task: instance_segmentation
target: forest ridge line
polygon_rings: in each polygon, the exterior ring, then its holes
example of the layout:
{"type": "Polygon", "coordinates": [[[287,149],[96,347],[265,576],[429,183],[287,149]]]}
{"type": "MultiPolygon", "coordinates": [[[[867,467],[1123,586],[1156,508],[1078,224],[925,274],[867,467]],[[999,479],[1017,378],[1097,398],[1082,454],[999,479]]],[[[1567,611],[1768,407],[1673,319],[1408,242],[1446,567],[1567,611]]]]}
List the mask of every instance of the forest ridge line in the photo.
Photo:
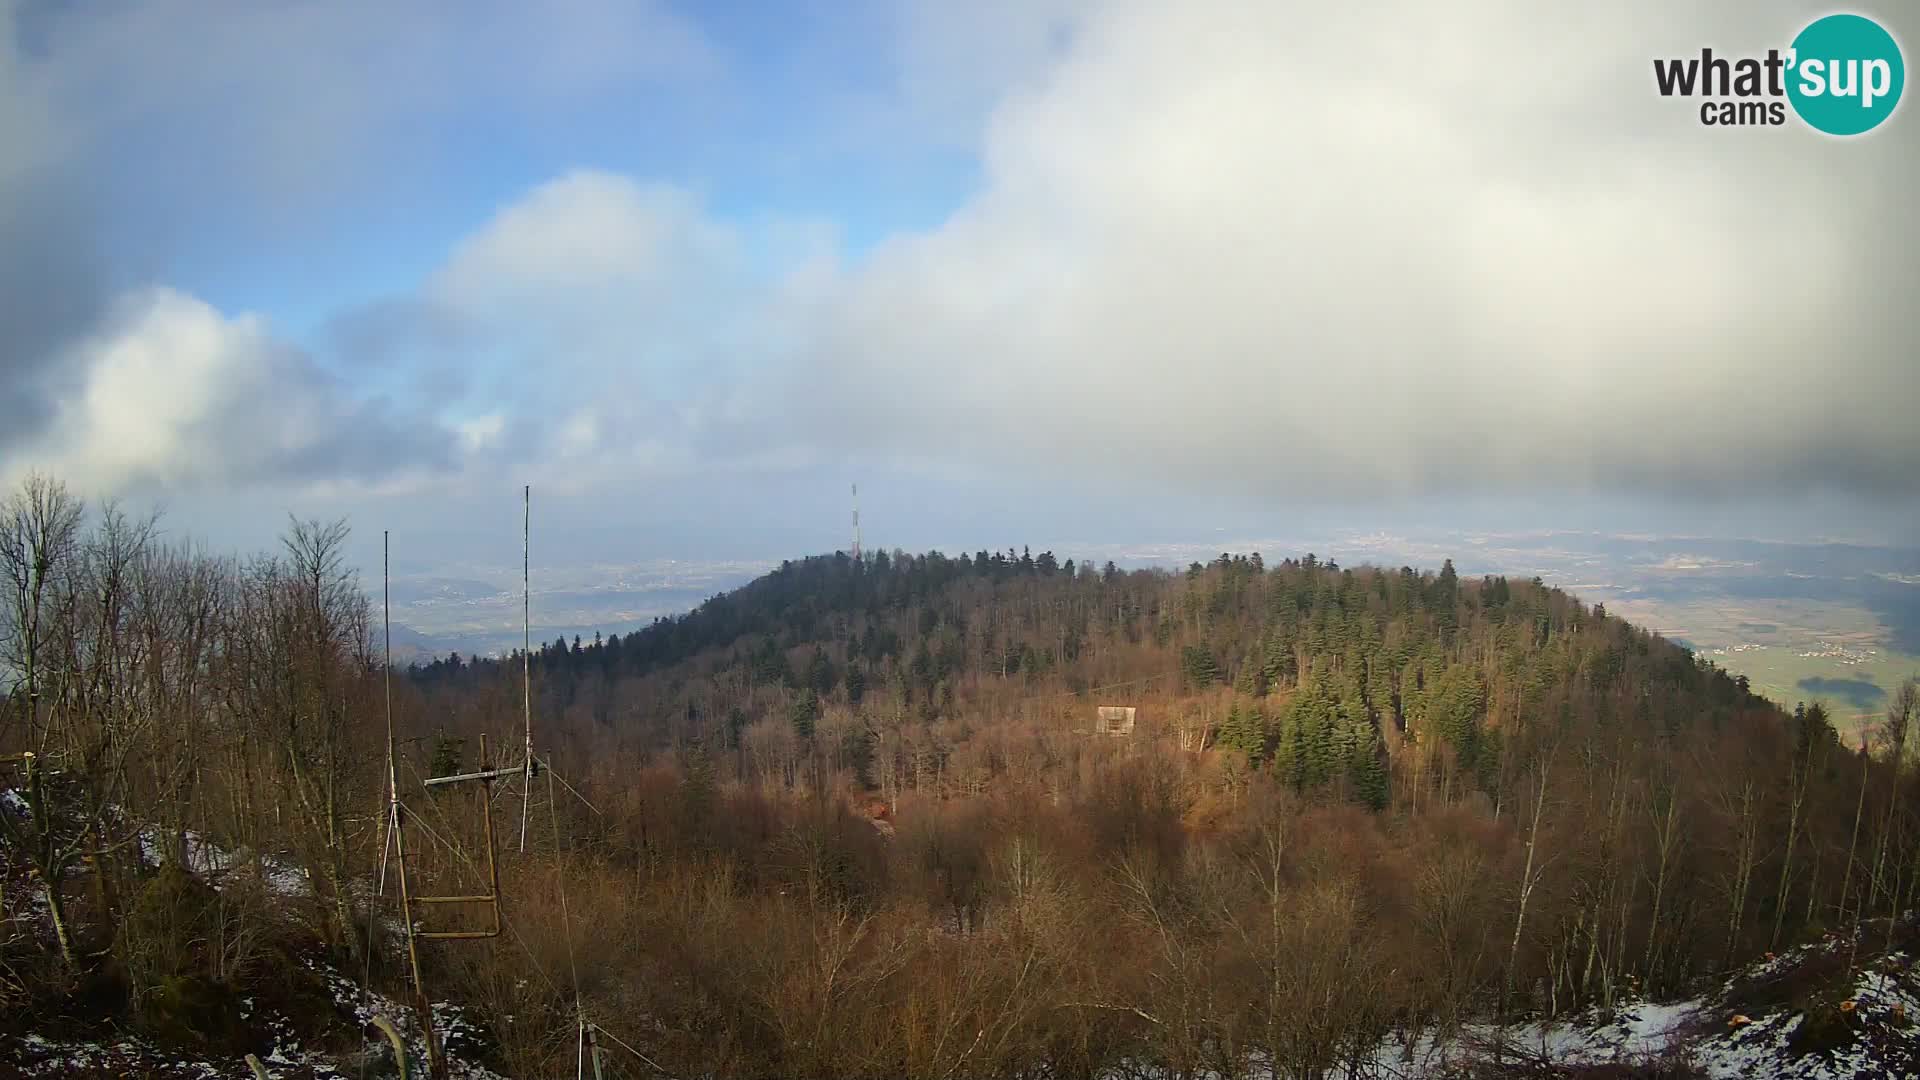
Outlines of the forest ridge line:
{"type": "MultiPolygon", "coordinates": [[[[1371,1057],[1385,1041],[1497,1018],[1683,992],[1770,951],[1839,931],[1889,950],[1920,882],[1909,690],[1867,747],[1845,746],[1819,707],[1785,711],[1687,650],[1538,582],[1230,555],[1177,572],[1088,567],[1024,553],[805,558],[633,635],[536,651],[526,665],[540,753],[585,799],[552,802],[553,831],[500,868],[510,940],[427,956],[428,977],[488,1032],[487,1062],[519,1076],[565,1069],[579,1003],[547,974],[574,952],[592,1016],[645,1018],[622,1035],[675,1074],[848,1076],[1097,1075],[1126,1063],[1237,1076],[1259,1060],[1305,1078],[1371,1057]],[[1137,704],[1141,723],[1126,739],[1090,733],[1094,704],[1137,704]],[[563,876],[575,918],[558,917],[563,876]]],[[[0,982],[11,1024],[89,1023],[236,1051],[264,1035],[225,1019],[249,996],[264,1015],[302,1015],[308,961],[399,985],[377,890],[386,716],[376,613],[345,559],[346,525],[295,521],[278,551],[238,561],[167,543],[152,523],[81,503],[45,480],[7,497],[0,518],[1,647],[11,667],[0,756],[42,763],[0,803],[8,924],[0,982]],[[251,855],[230,867],[201,867],[191,854],[206,844],[251,855]],[[273,866],[301,867],[293,891],[271,888],[273,866]]],[[[519,664],[438,660],[392,682],[404,794],[434,829],[409,871],[432,895],[469,893],[478,826],[420,788],[420,778],[469,768],[479,741],[513,747],[524,723],[519,664]]]]}

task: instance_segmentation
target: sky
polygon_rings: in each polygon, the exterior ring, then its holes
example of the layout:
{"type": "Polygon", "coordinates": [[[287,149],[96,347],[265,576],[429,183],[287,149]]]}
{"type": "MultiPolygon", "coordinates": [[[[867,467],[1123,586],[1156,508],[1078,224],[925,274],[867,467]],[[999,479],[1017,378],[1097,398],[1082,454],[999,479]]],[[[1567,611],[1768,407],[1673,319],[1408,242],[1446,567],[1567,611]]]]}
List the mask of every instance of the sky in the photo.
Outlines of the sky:
{"type": "MultiPolygon", "coordinates": [[[[417,567],[517,549],[521,485],[532,485],[549,558],[774,558],[847,546],[849,485],[859,483],[868,544],[955,550],[1072,540],[1111,543],[1320,527],[1591,528],[1893,543],[1920,537],[1920,284],[1920,121],[1909,102],[1873,134],[1840,140],[1801,127],[1703,128],[1693,105],[1656,94],[1653,58],[1780,48],[1827,6],[1777,0],[1318,4],[1101,0],[680,4],[643,0],[375,3],[0,0],[0,484],[47,471],[86,495],[166,508],[170,528],[228,549],[268,546],[287,516],[351,518],[364,555],[384,528],[417,567]]],[[[1885,2],[1855,9],[1920,43],[1920,13],[1885,2]]]]}

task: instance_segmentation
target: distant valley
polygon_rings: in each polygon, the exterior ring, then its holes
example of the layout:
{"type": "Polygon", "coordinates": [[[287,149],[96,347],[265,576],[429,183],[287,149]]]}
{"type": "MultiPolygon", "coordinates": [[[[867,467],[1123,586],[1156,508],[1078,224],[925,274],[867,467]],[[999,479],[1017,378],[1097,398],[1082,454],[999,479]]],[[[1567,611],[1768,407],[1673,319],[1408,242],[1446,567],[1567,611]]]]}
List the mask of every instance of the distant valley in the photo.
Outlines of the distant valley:
{"type": "MultiPolygon", "coordinates": [[[[595,634],[628,633],[664,616],[687,611],[714,594],[745,583],[777,564],[770,562],[691,562],[664,559],[626,564],[535,567],[532,572],[531,635],[537,644],[578,636],[590,641],[595,634]]],[[[395,658],[404,663],[455,652],[465,655],[504,655],[522,644],[521,567],[462,565],[426,574],[394,577],[395,658]]]]}

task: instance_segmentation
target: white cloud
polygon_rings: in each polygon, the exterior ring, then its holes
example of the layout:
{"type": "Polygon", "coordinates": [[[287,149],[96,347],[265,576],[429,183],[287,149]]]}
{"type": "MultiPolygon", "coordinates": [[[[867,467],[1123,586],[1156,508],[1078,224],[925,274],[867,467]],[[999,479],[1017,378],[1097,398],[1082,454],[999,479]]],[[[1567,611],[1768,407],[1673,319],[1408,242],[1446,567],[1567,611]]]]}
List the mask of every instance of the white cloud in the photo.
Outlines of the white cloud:
{"type": "MultiPolygon", "coordinates": [[[[1920,482],[1916,308],[1913,116],[1874,138],[1839,143],[1790,128],[1718,132],[1652,88],[1652,57],[1782,44],[1814,9],[1800,4],[1616,5],[1565,11],[1510,4],[1309,9],[1197,2],[999,5],[960,27],[939,4],[910,13],[902,28],[900,93],[937,123],[977,139],[980,187],[937,228],[898,234],[851,260],[818,223],[721,221],[694,188],[583,168],[536,187],[479,224],[410,295],[391,298],[363,329],[459,367],[435,425],[387,422],[374,455],[350,431],[379,411],[248,318],[233,319],[178,294],[158,293],[77,354],[87,377],[37,444],[42,454],[98,475],[213,484],[286,475],[392,476],[408,467],[532,475],[548,465],[578,489],[626,490],[656,475],[823,469],[853,459],[993,473],[1026,468],[1089,486],[1266,499],[1447,490],[1755,494],[1810,488],[1912,493],[1920,482]],[[183,395],[149,411],[134,407],[163,384],[183,395]],[[769,283],[766,252],[783,252],[793,272],[769,283]]],[[[637,65],[672,66],[607,45],[578,74],[598,86],[637,65]]],[[[492,58],[511,67],[506,22],[485,32],[492,58]]],[[[554,88],[574,92],[544,45],[554,88]]]]}
{"type": "Polygon", "coordinates": [[[446,264],[424,288],[427,296],[474,319],[514,319],[563,311],[578,318],[616,315],[629,320],[656,314],[709,280],[711,268],[740,258],[732,231],[706,218],[697,199],[684,189],[662,184],[645,185],[607,172],[580,170],[543,184],[499,212],[455,248],[446,264]]]}
{"type": "MultiPolygon", "coordinates": [[[[1762,49],[1800,25],[1791,5],[1692,11],[1663,21],[1609,8],[1563,18],[1491,4],[1465,9],[1402,4],[1400,27],[1373,15],[1198,4],[1119,4],[1005,12],[1008,33],[1032,46],[996,77],[1001,99],[982,131],[982,188],[937,229],[893,236],[858,263],[812,257],[775,288],[760,288],[744,256],[761,238],[717,221],[689,191],[596,171],[565,175],[503,209],[459,247],[423,290],[524,362],[507,406],[546,434],[525,447],[533,462],[554,454],[621,470],[809,467],[858,458],[995,471],[1043,462],[1094,485],[1279,497],[1403,495],[1434,490],[1759,494],[1796,489],[1911,490],[1920,474],[1920,435],[1903,414],[1915,392],[1913,309],[1894,302],[1916,226],[1896,176],[1914,161],[1910,139],[1839,145],[1796,129],[1714,132],[1652,90],[1651,58],[1713,41],[1762,49]]],[[[941,34],[938,17],[910,35],[910,50],[963,98],[989,78],[964,63],[978,35],[941,34]]]]}
{"type": "Polygon", "coordinates": [[[1920,480],[1920,431],[1905,414],[1920,385],[1911,363],[1916,316],[1893,288],[1919,235],[1900,177],[1916,165],[1910,136],[1839,144],[1793,128],[1727,132],[1701,128],[1690,106],[1654,94],[1650,58],[1735,39],[1758,48],[1790,38],[1801,16],[1755,5],[1642,20],[1621,11],[1519,14],[1511,5],[1402,5],[1387,13],[1196,3],[1113,5],[1077,27],[1069,55],[1034,89],[1006,98],[988,126],[985,188],[938,230],[896,239],[811,297],[794,319],[801,343],[787,378],[744,390],[743,415],[780,419],[789,439],[860,455],[941,454],[995,468],[1042,461],[1108,482],[1272,495],[1405,493],[1429,488],[1758,491],[1809,486],[1911,491],[1920,480]]]}
{"type": "Polygon", "coordinates": [[[49,423],[33,441],[10,452],[6,469],[14,476],[33,469],[55,473],[83,490],[109,492],[145,487],[241,486],[257,482],[347,481],[432,467],[445,454],[438,432],[397,422],[375,404],[358,400],[299,352],[273,338],[257,316],[227,317],[200,300],[171,290],[155,289],[123,298],[97,335],[72,349],[65,360],[73,372],[68,389],[53,400],[49,423]]]}
{"type": "Polygon", "coordinates": [[[498,411],[459,422],[455,426],[463,449],[470,453],[488,448],[497,444],[505,430],[506,420],[504,413],[498,411]]]}
{"type": "Polygon", "coordinates": [[[560,460],[578,483],[694,464],[691,444],[734,365],[752,366],[757,358],[743,355],[736,332],[753,324],[758,295],[740,231],[715,221],[692,191],[581,169],[539,186],[496,213],[460,243],[407,303],[415,312],[459,326],[463,353],[483,357],[466,408],[510,413],[522,426],[512,437],[496,437],[490,445],[528,465],[560,460]]]}

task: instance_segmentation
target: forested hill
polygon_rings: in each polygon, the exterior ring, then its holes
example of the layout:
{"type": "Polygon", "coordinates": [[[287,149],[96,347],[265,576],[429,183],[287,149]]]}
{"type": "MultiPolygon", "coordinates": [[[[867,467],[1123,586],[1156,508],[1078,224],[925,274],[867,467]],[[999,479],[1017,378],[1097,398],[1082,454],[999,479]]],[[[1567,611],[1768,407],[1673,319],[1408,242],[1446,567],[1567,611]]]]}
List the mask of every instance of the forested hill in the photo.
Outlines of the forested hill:
{"type": "MultiPolygon", "coordinates": [[[[895,763],[874,762],[875,740],[902,727],[966,725],[948,732],[948,745],[996,721],[1085,721],[1094,703],[1141,705],[1141,724],[1192,749],[1227,749],[1303,790],[1335,786],[1378,808],[1388,803],[1395,770],[1448,785],[1476,785],[1497,800],[1540,740],[1598,724],[1625,733],[1723,732],[1738,719],[1779,725],[1780,713],[1728,675],[1677,646],[1536,581],[1459,580],[1449,561],[1438,573],[1342,567],[1308,556],[1266,567],[1260,555],[1227,555],[1179,573],[1120,570],[1041,555],[981,552],[971,556],[874,554],[858,562],[841,553],[789,562],[754,582],[628,636],[542,645],[532,658],[543,714],[569,717],[571,735],[605,732],[627,743],[738,748],[748,726],[783,723],[804,740],[833,726],[836,758],[872,785],[895,763]]],[[[462,662],[457,656],[414,669],[428,690],[486,685],[498,677],[501,661],[462,662]]]]}
{"type": "MultiPolygon", "coordinates": [[[[1768,1047],[1809,1059],[1891,1033],[1910,1044],[1907,923],[1920,883],[1920,771],[1911,768],[1920,686],[1902,688],[1868,756],[1840,743],[1817,707],[1786,713],[1675,646],[1540,584],[1230,556],[1182,572],[1120,571],[1021,555],[809,558],[638,634],[531,656],[533,736],[544,782],[460,793],[425,780],[520,758],[526,722],[517,662],[436,663],[393,681],[373,646],[378,615],[346,561],[347,526],[294,522],[277,553],[240,561],[174,547],[109,509],[93,525],[58,483],[33,482],[0,509],[0,578],[17,584],[0,615],[0,657],[19,658],[0,718],[0,1074],[23,1052],[73,1073],[49,1048],[120,1032],[237,1061],[284,1047],[285,1021],[340,1073],[359,1067],[362,990],[412,994],[384,867],[404,865],[414,897],[500,895],[504,933],[489,945],[429,945],[420,979],[482,1031],[475,1052],[507,1076],[554,1076],[576,1067],[582,1015],[646,1059],[645,1075],[925,1078],[1414,1074],[1415,1045],[1473,1051],[1485,1023],[1630,1006],[1646,994],[1695,998],[1741,969],[1762,974],[1713,997],[1761,1030],[1799,1032],[1768,1047]],[[1804,942],[1819,953],[1789,984],[1753,963],[1804,942]],[[1136,706],[1132,729],[1095,729],[1098,705],[1136,706]],[[522,827],[494,834],[495,802],[522,827]]],[[[434,912],[431,925],[462,934],[462,914],[434,912]]],[[[1875,1076],[1906,1067],[1881,1053],[1875,1076]]]]}

